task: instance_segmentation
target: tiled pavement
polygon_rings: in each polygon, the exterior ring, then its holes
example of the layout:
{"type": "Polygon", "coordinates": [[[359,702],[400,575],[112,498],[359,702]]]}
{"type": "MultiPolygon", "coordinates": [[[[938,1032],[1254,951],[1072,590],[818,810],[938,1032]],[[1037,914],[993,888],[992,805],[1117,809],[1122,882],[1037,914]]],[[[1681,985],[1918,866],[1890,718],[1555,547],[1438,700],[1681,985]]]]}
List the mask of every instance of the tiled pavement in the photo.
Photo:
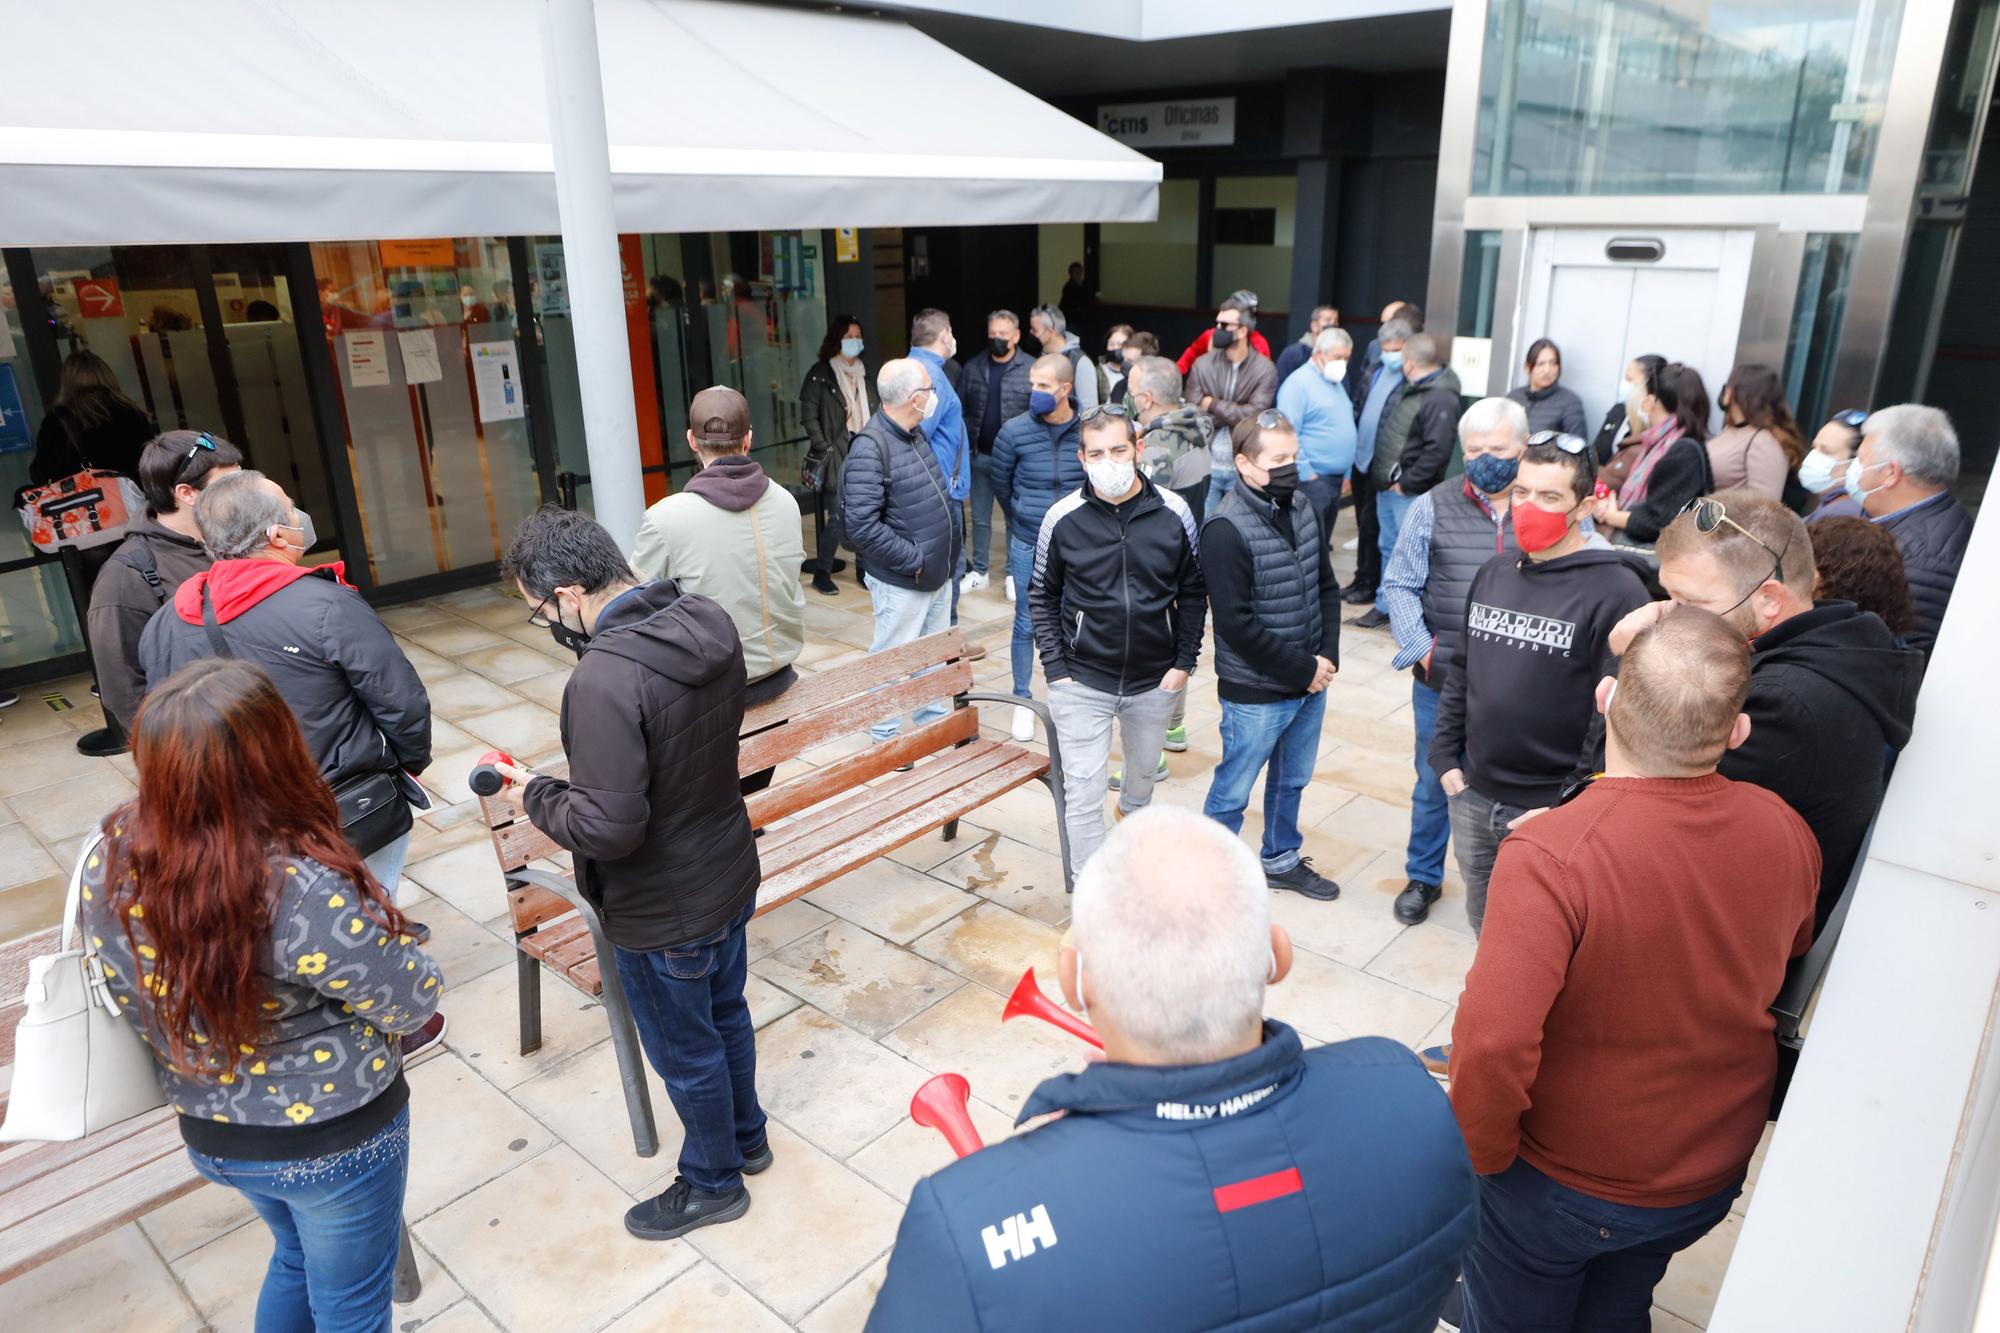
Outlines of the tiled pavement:
{"type": "MultiPolygon", "coordinates": [[[[950,1159],[941,1138],[907,1121],[908,1097],[931,1072],[958,1071],[971,1080],[974,1120],[988,1141],[1009,1132],[1013,1114],[1038,1079],[1082,1065],[1081,1045],[1037,1023],[998,1023],[1005,994],[1031,964],[1051,991],[1055,945],[1066,920],[1050,802],[1039,784],[984,806],[948,845],[933,834],[753,923],[750,998],[759,1032],[759,1089],[772,1116],[777,1165],[751,1183],[755,1206],[744,1220],[662,1245],[631,1240],[619,1225],[623,1209],[671,1180],[680,1127],[656,1082],[661,1154],[634,1156],[601,1008],[546,975],[543,1048],[519,1055],[510,938],[498,870],[463,778],[480,752],[498,746],[532,761],[559,752],[556,713],[568,663],[518,600],[484,587],[386,611],[433,699],[436,762],[425,780],[442,802],[420,822],[400,899],[432,932],[448,981],[449,1050],[411,1071],[414,1140],[407,1210],[426,1284],[419,1304],[396,1309],[396,1328],[430,1333],[683,1328],[855,1330],[865,1321],[911,1186],[950,1159]]],[[[1315,779],[1305,798],[1306,853],[1346,891],[1331,904],[1277,894],[1272,909],[1299,947],[1293,975],[1270,992],[1269,1011],[1319,1042],[1376,1032],[1417,1046],[1444,1039],[1473,945],[1455,872],[1428,924],[1406,929],[1394,921],[1411,778],[1409,693],[1386,633],[1346,632],[1315,779]]],[[[8,1325],[80,1332],[250,1328],[269,1236],[236,1195],[208,1186],[0,1289],[8,1325]]],[[[71,741],[101,719],[81,679],[35,689],[0,717],[0,940],[53,924],[77,842],[102,811],[132,792],[130,758],[83,759],[71,741]]],[[[1741,1212],[1675,1263],[1659,1290],[1655,1330],[1705,1326],[1741,1212]]],[[[1219,747],[1214,679],[1204,668],[1190,688],[1190,751],[1174,756],[1156,799],[1199,808],[1219,747]]],[[[838,599],[809,594],[807,670],[865,653],[871,632],[867,598],[844,573],[838,599]]],[[[1009,606],[997,581],[961,602],[964,627],[991,650],[976,672],[984,689],[1006,690],[1009,606]]],[[[1005,734],[1005,710],[986,710],[993,734],[1005,734]]],[[[1256,798],[1244,834],[1259,834],[1256,798]]]]}

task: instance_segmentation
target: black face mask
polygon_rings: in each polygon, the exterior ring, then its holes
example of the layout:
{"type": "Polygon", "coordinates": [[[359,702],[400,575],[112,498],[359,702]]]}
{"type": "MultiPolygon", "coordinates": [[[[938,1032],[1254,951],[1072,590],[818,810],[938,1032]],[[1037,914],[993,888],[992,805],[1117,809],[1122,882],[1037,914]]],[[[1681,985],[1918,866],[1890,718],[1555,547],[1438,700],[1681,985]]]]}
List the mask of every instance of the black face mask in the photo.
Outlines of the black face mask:
{"type": "Polygon", "coordinates": [[[1268,479],[1263,488],[1267,496],[1280,508],[1288,507],[1298,488],[1298,471],[1295,463],[1289,463],[1268,469],[1268,479]]]}
{"type": "Polygon", "coordinates": [[[989,351],[994,358],[999,359],[1007,357],[1012,350],[1013,344],[1004,338],[996,337],[989,339],[989,351]]]}
{"type": "Polygon", "coordinates": [[[1236,331],[1233,327],[1225,326],[1218,326],[1212,334],[1211,345],[1216,348],[1226,349],[1236,341],[1236,331]]]}
{"type": "Polygon", "coordinates": [[[548,627],[552,639],[561,647],[570,651],[580,658],[591,636],[584,632],[564,625],[559,619],[552,619],[548,627]]]}

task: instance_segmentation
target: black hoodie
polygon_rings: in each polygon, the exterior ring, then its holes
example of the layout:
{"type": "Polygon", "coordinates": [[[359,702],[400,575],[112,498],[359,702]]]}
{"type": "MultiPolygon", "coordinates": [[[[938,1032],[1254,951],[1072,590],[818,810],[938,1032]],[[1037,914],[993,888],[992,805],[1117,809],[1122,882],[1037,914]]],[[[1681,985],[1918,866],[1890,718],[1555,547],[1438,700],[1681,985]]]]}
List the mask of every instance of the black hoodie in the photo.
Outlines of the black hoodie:
{"type": "Polygon", "coordinates": [[[719,604],[662,579],[633,589],[604,608],[563,694],[561,737],[571,765],[568,780],[537,776],[523,792],[530,822],[577,855],[578,885],[599,911],[612,942],[631,951],[657,951],[693,942],[721,930],[753,901],[760,881],[759,863],[738,781],[738,737],[744,709],[744,657],[734,625],[719,604]]]}
{"type": "Polygon", "coordinates": [[[1601,766],[1602,728],[1593,698],[1597,682],[1617,669],[1607,638],[1621,617],[1652,599],[1631,561],[1613,549],[1586,548],[1543,563],[1513,551],[1492,557],[1474,576],[1469,589],[1464,644],[1448,665],[1429,759],[1436,774],[1460,768],[1468,785],[1495,801],[1531,808],[1553,804],[1568,781],[1601,766]]]}
{"type": "Polygon", "coordinates": [[[1753,727],[1744,745],[1724,755],[1718,770],[1727,778],[1757,784],[1779,796],[1807,822],[1821,847],[1823,868],[1814,928],[1821,927],[1850,874],[1869,823],[1881,801],[1887,754],[1908,742],[1924,660],[1922,653],[1898,647],[1881,619],[1847,601],[1826,601],[1773,627],[1752,642],[1752,675],[1745,708],[1753,727]]]}

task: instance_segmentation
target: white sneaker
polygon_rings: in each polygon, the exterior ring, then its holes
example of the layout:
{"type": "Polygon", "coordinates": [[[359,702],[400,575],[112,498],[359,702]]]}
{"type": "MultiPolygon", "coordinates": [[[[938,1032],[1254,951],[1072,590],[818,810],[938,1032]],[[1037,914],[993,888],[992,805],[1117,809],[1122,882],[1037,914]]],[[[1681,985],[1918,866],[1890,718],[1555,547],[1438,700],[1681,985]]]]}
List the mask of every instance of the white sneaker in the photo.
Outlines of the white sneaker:
{"type": "Polygon", "coordinates": [[[988,575],[975,570],[967,573],[959,580],[959,591],[961,596],[987,586],[989,581],[988,575]]]}
{"type": "Polygon", "coordinates": [[[1026,707],[1016,706],[1013,710],[1011,729],[1011,736],[1014,741],[1024,743],[1032,742],[1035,737],[1035,714],[1026,707]]]}
{"type": "Polygon", "coordinates": [[[1016,602],[1016,584],[1013,575],[1008,575],[1005,581],[1005,593],[1007,601],[1011,603],[1016,602]]]}
{"type": "Polygon", "coordinates": [[[1358,538],[1351,538],[1342,543],[1342,551],[1358,551],[1359,547],[1359,539],[1358,538]]]}

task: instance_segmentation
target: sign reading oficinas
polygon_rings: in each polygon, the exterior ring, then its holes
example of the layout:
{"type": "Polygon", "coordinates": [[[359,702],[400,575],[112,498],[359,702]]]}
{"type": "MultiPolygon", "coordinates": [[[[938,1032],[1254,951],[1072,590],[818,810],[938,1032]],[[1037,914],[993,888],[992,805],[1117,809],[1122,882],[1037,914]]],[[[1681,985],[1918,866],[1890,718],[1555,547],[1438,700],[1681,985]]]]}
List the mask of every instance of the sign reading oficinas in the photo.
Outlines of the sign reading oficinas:
{"type": "Polygon", "coordinates": [[[1103,105],[1097,109],[1097,126],[1101,133],[1132,147],[1215,146],[1234,144],[1235,97],[1103,105]]]}

